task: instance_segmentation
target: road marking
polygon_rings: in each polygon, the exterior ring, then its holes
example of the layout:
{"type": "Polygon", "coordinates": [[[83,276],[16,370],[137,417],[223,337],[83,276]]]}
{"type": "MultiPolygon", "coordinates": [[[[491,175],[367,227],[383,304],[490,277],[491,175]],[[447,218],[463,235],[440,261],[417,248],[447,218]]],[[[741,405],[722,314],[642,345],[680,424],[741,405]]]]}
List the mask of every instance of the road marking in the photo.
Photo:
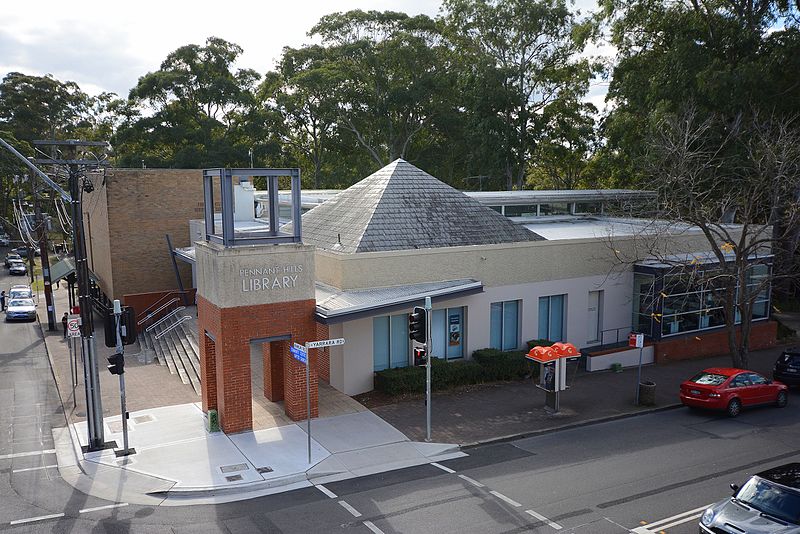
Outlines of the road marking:
{"type": "Polygon", "coordinates": [[[472,484],[477,487],[481,488],[485,486],[481,483],[465,475],[461,474],[460,473],[459,477],[464,480],[472,484]]]}
{"type": "Polygon", "coordinates": [[[39,521],[56,518],[64,517],[65,513],[59,513],[23,519],[15,520],[10,522],[10,525],[15,525],[22,524],[39,521]]]}
{"type": "Polygon", "coordinates": [[[315,485],[316,488],[328,497],[332,499],[338,498],[337,497],[337,495],[321,484],[317,484],[319,485],[315,485]]]}
{"type": "Polygon", "coordinates": [[[370,530],[375,534],[383,534],[385,533],[370,521],[364,521],[363,524],[370,530]]]}
{"type": "Polygon", "coordinates": [[[108,505],[89,508],[79,510],[79,513],[84,513],[97,511],[116,508],[129,506],[128,503],[117,503],[108,505]]]}
{"type": "Polygon", "coordinates": [[[17,473],[30,471],[41,470],[51,468],[56,468],[59,466],[57,465],[45,465],[45,466],[17,469],[13,470],[12,473],[17,473]]]}
{"type": "Polygon", "coordinates": [[[524,512],[535,518],[547,524],[556,530],[560,530],[564,527],[550,520],[544,516],[538,513],[533,510],[527,510],[524,512]]]}
{"type": "Polygon", "coordinates": [[[34,456],[38,455],[55,453],[57,451],[54,449],[46,449],[48,450],[25,452],[8,454],[4,455],[0,455],[0,460],[6,459],[10,459],[20,457],[34,456]]]}
{"type": "Polygon", "coordinates": [[[433,462],[429,465],[431,465],[440,469],[448,473],[454,474],[455,470],[449,468],[438,463],[434,462],[433,462]]]}
{"type": "Polygon", "coordinates": [[[658,531],[667,529],[686,522],[691,521],[700,517],[705,509],[712,505],[711,504],[687,511],[659,520],[636,528],[630,531],[634,534],[651,534],[658,531]]]}
{"type": "Polygon", "coordinates": [[[506,496],[496,491],[492,490],[491,489],[489,493],[511,505],[517,507],[521,507],[522,505],[521,504],[506,496]]]}
{"type": "Polygon", "coordinates": [[[341,500],[337,502],[355,517],[361,517],[362,514],[345,501],[341,500]]]}

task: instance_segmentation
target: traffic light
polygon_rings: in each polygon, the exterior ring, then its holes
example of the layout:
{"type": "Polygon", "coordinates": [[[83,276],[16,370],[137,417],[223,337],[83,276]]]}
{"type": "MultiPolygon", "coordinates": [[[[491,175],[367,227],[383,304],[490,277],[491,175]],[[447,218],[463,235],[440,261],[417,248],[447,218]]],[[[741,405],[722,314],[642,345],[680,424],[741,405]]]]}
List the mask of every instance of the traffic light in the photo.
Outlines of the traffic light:
{"type": "Polygon", "coordinates": [[[422,366],[426,365],[427,361],[426,354],[426,350],[420,347],[416,347],[413,349],[414,355],[414,366],[422,366]]]}
{"type": "MultiPolygon", "coordinates": [[[[133,308],[124,305],[121,309],[120,323],[121,329],[121,337],[123,345],[129,345],[135,343],[137,336],[136,317],[133,308]]],[[[110,311],[105,317],[104,325],[105,343],[106,347],[112,348],[116,346],[116,316],[110,311]]]]}
{"type": "Polygon", "coordinates": [[[107,366],[110,373],[114,375],[120,375],[124,373],[124,355],[121,353],[116,353],[113,355],[108,357],[107,359],[110,365],[107,366]]]}
{"type": "Polygon", "coordinates": [[[421,307],[415,307],[413,312],[409,316],[409,337],[413,340],[423,344],[427,342],[426,328],[427,318],[427,313],[425,308],[421,307]]]}

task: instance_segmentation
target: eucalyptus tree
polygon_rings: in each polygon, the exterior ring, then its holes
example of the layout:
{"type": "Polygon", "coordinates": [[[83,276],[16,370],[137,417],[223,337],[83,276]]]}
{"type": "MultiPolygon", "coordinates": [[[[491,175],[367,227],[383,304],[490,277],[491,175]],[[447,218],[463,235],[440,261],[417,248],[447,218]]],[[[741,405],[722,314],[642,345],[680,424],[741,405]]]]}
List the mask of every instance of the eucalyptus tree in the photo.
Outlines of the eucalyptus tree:
{"type": "Polygon", "coordinates": [[[506,188],[523,188],[531,159],[538,143],[548,126],[545,116],[546,109],[560,99],[564,102],[579,103],[598,65],[581,55],[594,26],[588,21],[580,21],[563,0],[445,0],[443,4],[443,21],[447,30],[447,35],[461,55],[463,93],[466,97],[469,121],[478,141],[476,145],[495,161],[506,180],[506,188]]]}

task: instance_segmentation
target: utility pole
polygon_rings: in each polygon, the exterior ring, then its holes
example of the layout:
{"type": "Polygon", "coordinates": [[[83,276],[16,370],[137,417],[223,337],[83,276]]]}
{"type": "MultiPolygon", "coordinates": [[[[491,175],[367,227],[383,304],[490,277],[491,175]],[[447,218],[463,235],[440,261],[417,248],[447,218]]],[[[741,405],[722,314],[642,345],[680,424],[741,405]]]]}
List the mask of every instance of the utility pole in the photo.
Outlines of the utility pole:
{"type": "Polygon", "coordinates": [[[68,170],[69,192],[73,230],[73,247],[78,290],[78,303],[80,310],[81,349],[83,354],[84,368],[84,381],[87,407],[88,451],[93,451],[115,447],[117,443],[106,443],[104,437],[103,416],[95,339],[94,335],[92,305],[90,291],[82,208],[82,188],[80,181],[85,169],[101,166],[100,160],[88,160],[80,159],[79,148],[86,147],[108,147],[107,143],[75,140],[67,141],[34,141],[33,145],[54,145],[63,147],[65,159],[36,159],[35,163],[53,164],[66,166],[68,170]]]}
{"type": "MultiPolygon", "coordinates": [[[[34,209],[38,232],[38,244],[41,256],[41,264],[48,323],[48,331],[56,331],[55,311],[53,303],[51,280],[48,250],[48,233],[47,222],[42,215],[38,194],[38,180],[34,174],[32,181],[34,209]]],[[[35,253],[31,255],[35,256],[35,253]]]]}

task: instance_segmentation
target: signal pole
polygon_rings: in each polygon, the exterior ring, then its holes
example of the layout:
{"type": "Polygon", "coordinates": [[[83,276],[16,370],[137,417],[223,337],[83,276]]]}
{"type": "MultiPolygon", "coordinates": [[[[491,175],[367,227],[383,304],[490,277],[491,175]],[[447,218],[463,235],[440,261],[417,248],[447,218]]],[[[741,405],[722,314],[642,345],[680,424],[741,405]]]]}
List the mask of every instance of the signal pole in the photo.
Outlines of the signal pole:
{"type": "Polygon", "coordinates": [[[425,341],[427,361],[426,362],[426,441],[431,442],[431,364],[432,352],[431,327],[432,305],[431,297],[425,297],[426,343],[425,341]]]}
{"type": "Polygon", "coordinates": [[[42,215],[38,194],[38,181],[35,173],[32,178],[33,197],[35,217],[37,222],[38,234],[38,244],[41,256],[41,264],[48,323],[48,331],[53,331],[56,329],[55,312],[53,302],[51,280],[48,251],[48,234],[47,221],[42,215]]]}

